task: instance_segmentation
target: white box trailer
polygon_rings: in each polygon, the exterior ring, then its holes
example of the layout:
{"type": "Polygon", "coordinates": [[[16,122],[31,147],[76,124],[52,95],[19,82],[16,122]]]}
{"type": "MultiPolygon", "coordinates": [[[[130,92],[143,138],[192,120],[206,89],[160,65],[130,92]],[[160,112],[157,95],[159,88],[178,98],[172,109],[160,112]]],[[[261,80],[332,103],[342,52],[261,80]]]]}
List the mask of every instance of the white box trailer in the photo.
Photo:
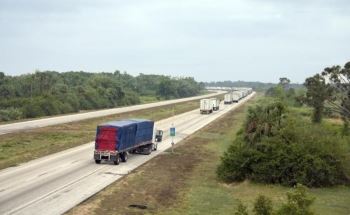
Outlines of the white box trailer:
{"type": "Polygon", "coordinates": [[[230,93],[226,94],[224,96],[224,104],[232,104],[232,94],[230,93]]]}
{"type": "Polygon", "coordinates": [[[232,97],[233,102],[238,102],[239,100],[243,98],[243,92],[241,91],[233,91],[232,94],[233,99],[232,97]]]}
{"type": "Polygon", "coordinates": [[[236,93],[232,93],[232,102],[234,102],[238,103],[240,99],[240,94],[236,93]]]}
{"type": "Polygon", "coordinates": [[[211,106],[212,106],[212,110],[215,111],[219,110],[220,100],[216,98],[210,98],[211,106]]]}
{"type": "Polygon", "coordinates": [[[213,111],[210,99],[201,99],[200,102],[200,113],[203,114],[209,114],[213,112],[213,111]]]}

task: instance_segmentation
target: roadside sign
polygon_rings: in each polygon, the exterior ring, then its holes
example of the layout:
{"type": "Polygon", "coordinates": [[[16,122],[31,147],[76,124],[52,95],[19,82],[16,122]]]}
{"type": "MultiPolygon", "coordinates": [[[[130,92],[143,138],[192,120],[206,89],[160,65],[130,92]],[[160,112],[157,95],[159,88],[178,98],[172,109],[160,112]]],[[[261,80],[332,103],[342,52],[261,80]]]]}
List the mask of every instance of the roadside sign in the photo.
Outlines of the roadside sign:
{"type": "Polygon", "coordinates": [[[170,130],[170,136],[174,137],[176,133],[175,127],[171,127],[170,130]]]}

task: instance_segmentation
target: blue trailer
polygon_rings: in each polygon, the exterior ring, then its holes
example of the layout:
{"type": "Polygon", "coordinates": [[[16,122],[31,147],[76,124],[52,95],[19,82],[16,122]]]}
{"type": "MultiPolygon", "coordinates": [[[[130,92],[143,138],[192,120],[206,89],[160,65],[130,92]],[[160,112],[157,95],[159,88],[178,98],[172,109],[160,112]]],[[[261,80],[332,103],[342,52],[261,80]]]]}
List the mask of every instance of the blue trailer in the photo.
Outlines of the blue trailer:
{"type": "Polygon", "coordinates": [[[101,163],[102,160],[109,160],[114,162],[114,164],[119,164],[121,161],[126,163],[128,156],[129,153],[135,153],[150,154],[152,151],[157,149],[156,144],[152,142],[153,138],[154,122],[150,120],[140,119],[132,119],[128,120],[114,121],[99,125],[97,128],[95,143],[94,158],[96,163],[101,163]]]}

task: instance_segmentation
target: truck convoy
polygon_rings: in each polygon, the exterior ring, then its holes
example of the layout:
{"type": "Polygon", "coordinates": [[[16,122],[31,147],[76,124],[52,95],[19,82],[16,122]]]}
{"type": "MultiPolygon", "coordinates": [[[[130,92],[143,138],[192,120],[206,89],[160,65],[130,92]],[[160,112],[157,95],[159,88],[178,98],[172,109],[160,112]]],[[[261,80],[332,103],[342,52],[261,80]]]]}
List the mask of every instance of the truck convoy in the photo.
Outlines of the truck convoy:
{"type": "Polygon", "coordinates": [[[140,119],[133,119],[129,120],[125,120],[108,122],[97,126],[97,130],[95,142],[94,159],[97,164],[101,163],[101,160],[112,161],[117,165],[121,162],[119,161],[125,162],[127,161],[129,153],[135,153],[150,154],[152,151],[157,149],[157,142],[162,140],[163,132],[160,130],[156,131],[156,136],[157,135],[155,143],[152,142],[153,138],[154,122],[150,120],[140,119]]]}
{"type": "Polygon", "coordinates": [[[232,91],[226,94],[225,95],[224,104],[228,104],[237,103],[242,99],[249,95],[253,92],[252,88],[233,88],[232,91]]]}

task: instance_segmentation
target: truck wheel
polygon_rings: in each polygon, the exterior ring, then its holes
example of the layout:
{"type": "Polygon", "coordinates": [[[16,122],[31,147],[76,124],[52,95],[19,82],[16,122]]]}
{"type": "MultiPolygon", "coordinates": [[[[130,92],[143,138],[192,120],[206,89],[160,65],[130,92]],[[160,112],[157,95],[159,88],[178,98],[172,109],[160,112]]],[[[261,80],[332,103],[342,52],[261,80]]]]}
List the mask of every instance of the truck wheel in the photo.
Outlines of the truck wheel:
{"type": "Polygon", "coordinates": [[[113,161],[115,165],[119,165],[120,163],[120,156],[118,155],[117,154],[116,161],[113,161]]]}
{"type": "Polygon", "coordinates": [[[151,153],[153,150],[153,144],[150,144],[147,148],[147,150],[145,154],[147,155],[151,154],[151,153]]]}
{"type": "Polygon", "coordinates": [[[127,162],[128,157],[128,153],[126,152],[124,152],[120,154],[120,158],[122,162],[127,162]]]}
{"type": "Polygon", "coordinates": [[[95,160],[96,165],[97,164],[100,164],[101,162],[101,160],[95,160]]]}

